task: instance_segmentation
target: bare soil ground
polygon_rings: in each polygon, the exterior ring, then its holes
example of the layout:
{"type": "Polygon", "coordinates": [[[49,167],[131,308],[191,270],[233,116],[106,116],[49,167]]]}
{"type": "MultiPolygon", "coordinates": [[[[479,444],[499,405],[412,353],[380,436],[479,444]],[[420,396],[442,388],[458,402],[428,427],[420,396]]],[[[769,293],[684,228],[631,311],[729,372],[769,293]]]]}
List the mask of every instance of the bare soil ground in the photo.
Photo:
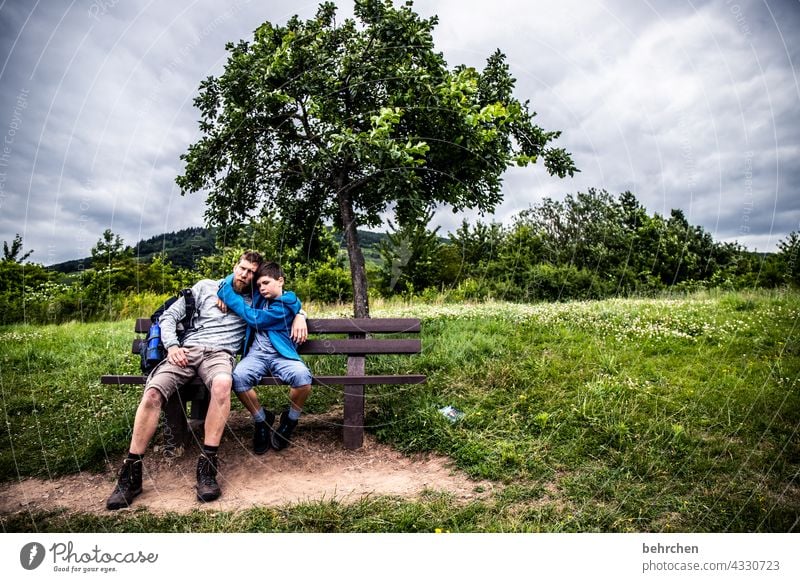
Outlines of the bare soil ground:
{"type": "MultiPolygon", "coordinates": [[[[341,442],[341,411],[320,415],[307,415],[302,418],[290,447],[279,452],[272,450],[261,456],[253,455],[251,446],[252,430],[249,417],[243,410],[232,413],[220,451],[221,467],[218,479],[223,491],[222,497],[211,504],[197,503],[194,491],[196,462],[199,450],[191,446],[178,457],[166,457],[157,445],[145,456],[144,492],[134,502],[133,508],[145,508],[156,515],[167,512],[185,513],[194,510],[237,511],[259,506],[279,506],[318,500],[352,502],[366,496],[386,495],[413,498],[426,490],[447,491],[464,501],[486,497],[496,485],[489,482],[478,482],[455,470],[446,458],[432,455],[406,456],[366,435],[364,447],[353,451],[344,449],[341,442]]],[[[0,515],[60,508],[72,512],[106,514],[105,501],[114,485],[120,458],[111,461],[104,473],[83,473],[48,480],[29,479],[0,485],[0,515]]]]}

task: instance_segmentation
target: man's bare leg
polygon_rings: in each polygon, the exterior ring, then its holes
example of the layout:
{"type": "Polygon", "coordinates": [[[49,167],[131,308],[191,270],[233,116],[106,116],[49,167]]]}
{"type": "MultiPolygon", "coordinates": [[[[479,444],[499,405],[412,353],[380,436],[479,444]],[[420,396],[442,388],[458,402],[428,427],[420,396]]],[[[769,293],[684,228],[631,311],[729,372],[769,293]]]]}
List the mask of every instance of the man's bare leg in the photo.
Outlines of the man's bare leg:
{"type": "Polygon", "coordinates": [[[157,428],[163,401],[163,397],[159,391],[153,388],[147,388],[144,393],[137,409],[135,417],[132,438],[128,454],[119,472],[117,482],[111,496],[107,499],[106,506],[108,510],[115,510],[130,506],[134,498],[142,492],[142,458],[157,428]]]}
{"type": "Polygon", "coordinates": [[[225,426],[230,413],[230,394],[232,386],[232,377],[227,374],[219,374],[212,379],[210,394],[210,401],[205,423],[203,451],[198,459],[196,488],[198,500],[204,502],[213,501],[221,495],[221,489],[216,479],[218,467],[217,453],[225,426]]]}

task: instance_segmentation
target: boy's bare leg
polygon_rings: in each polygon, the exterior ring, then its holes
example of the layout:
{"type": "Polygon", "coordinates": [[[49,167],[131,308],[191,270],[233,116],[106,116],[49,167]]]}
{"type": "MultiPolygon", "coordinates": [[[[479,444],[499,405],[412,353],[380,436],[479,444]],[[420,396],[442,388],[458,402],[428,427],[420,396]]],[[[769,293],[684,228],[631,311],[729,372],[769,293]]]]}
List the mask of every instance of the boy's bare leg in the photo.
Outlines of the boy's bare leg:
{"type": "Polygon", "coordinates": [[[255,390],[254,388],[243,392],[237,392],[236,394],[239,400],[251,414],[251,416],[258,412],[261,406],[255,390]]]}
{"type": "Polygon", "coordinates": [[[311,385],[305,385],[299,387],[291,388],[289,396],[290,396],[291,407],[299,412],[302,411],[305,402],[310,394],[312,389],[311,385]]]}
{"type": "Polygon", "coordinates": [[[281,450],[289,444],[292,434],[297,425],[303,406],[311,391],[311,384],[307,385],[296,387],[290,389],[290,399],[291,405],[289,410],[285,411],[281,414],[279,426],[274,432],[272,438],[272,446],[277,450],[281,450]]]}

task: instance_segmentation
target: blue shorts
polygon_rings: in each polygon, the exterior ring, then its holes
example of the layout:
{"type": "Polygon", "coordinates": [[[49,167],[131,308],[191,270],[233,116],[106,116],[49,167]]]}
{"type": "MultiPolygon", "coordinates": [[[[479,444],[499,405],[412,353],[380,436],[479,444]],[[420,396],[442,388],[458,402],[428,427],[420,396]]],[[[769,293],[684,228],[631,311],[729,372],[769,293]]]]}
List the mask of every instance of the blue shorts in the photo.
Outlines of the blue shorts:
{"type": "Polygon", "coordinates": [[[255,344],[248,353],[236,366],[233,371],[233,388],[236,393],[242,393],[248,391],[258,384],[261,378],[270,374],[293,388],[312,384],[312,376],[307,366],[301,361],[289,359],[278,354],[269,353],[259,350],[255,344]]]}

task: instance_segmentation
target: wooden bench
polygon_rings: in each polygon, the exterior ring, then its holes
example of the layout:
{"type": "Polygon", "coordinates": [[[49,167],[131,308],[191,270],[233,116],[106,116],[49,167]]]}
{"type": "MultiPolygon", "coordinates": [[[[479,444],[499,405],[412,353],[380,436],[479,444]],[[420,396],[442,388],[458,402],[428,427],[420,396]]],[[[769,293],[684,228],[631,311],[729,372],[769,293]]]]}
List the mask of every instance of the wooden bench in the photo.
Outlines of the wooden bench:
{"type": "MultiPolygon", "coordinates": [[[[313,375],[313,385],[342,385],[344,394],[343,441],[345,448],[356,449],[363,446],[365,399],[365,385],[425,384],[425,375],[406,374],[400,375],[369,375],[365,373],[366,355],[395,354],[415,354],[421,351],[420,338],[376,338],[373,334],[420,334],[420,319],[309,319],[307,323],[310,338],[297,349],[301,355],[323,355],[346,356],[346,372],[342,375],[313,375]],[[333,336],[318,339],[311,336],[333,336]]],[[[169,450],[185,444],[192,435],[192,424],[187,419],[201,421],[205,419],[209,401],[207,388],[197,379],[182,387],[164,406],[164,446],[169,450]],[[187,406],[190,402],[190,411],[187,416],[187,406]]],[[[128,385],[145,383],[146,377],[142,375],[103,375],[100,380],[102,384],[128,385]]],[[[151,324],[150,318],[136,320],[135,332],[143,335],[133,340],[132,353],[139,355],[139,348],[151,324]]],[[[280,381],[270,376],[262,378],[260,385],[282,385],[280,381]]]]}

